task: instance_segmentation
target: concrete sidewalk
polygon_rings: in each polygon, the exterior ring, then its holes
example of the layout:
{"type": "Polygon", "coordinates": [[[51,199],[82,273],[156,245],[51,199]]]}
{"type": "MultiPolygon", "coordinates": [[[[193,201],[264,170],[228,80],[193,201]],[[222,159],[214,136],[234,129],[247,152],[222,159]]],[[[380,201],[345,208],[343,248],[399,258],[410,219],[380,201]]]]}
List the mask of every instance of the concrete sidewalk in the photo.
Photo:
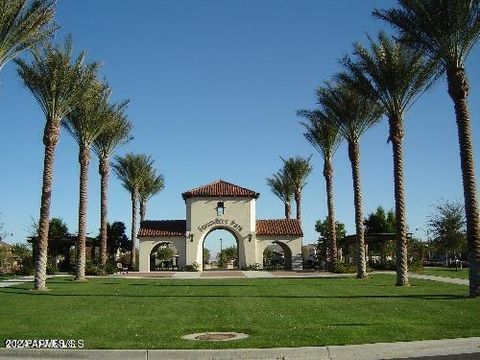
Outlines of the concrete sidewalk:
{"type": "Polygon", "coordinates": [[[450,355],[456,359],[468,358],[473,359],[480,359],[480,337],[468,338],[408,342],[337,346],[286,348],[250,349],[197,350],[64,350],[0,349],[0,359],[7,359],[125,359],[153,360],[160,359],[201,360],[214,359],[290,359],[313,360],[346,360],[411,359],[428,357],[433,358],[437,356],[444,359],[450,355]]]}

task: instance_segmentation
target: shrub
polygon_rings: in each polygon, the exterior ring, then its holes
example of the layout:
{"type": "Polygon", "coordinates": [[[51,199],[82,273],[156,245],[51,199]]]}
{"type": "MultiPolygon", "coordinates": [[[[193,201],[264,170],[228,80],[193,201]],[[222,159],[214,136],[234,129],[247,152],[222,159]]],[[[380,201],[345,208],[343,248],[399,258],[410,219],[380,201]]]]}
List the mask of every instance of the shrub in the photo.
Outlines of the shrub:
{"type": "Polygon", "coordinates": [[[56,263],[56,260],[52,258],[47,260],[47,265],[46,272],[48,275],[52,275],[53,274],[58,273],[58,267],[56,263]]]}
{"type": "Polygon", "coordinates": [[[116,267],[117,262],[112,259],[108,259],[106,263],[106,267],[105,270],[106,274],[113,274],[117,272],[117,265],[116,267]]]}
{"type": "Polygon", "coordinates": [[[87,260],[85,267],[85,274],[88,275],[92,275],[97,276],[104,275],[105,273],[101,267],[97,264],[89,260],[87,260]]]}
{"type": "Polygon", "coordinates": [[[371,269],[378,270],[390,270],[395,271],[396,269],[396,267],[395,260],[386,260],[383,262],[368,261],[368,265],[371,269]]]}
{"type": "Polygon", "coordinates": [[[194,272],[199,271],[199,264],[197,262],[193,262],[191,265],[187,265],[185,268],[185,271],[194,272]]]}
{"type": "Polygon", "coordinates": [[[255,263],[255,264],[247,266],[245,269],[245,270],[250,271],[258,271],[262,270],[262,266],[258,263],[255,263]]]}
{"type": "Polygon", "coordinates": [[[337,263],[333,271],[335,273],[341,273],[339,274],[348,273],[355,273],[356,271],[355,265],[353,264],[337,263]]]}

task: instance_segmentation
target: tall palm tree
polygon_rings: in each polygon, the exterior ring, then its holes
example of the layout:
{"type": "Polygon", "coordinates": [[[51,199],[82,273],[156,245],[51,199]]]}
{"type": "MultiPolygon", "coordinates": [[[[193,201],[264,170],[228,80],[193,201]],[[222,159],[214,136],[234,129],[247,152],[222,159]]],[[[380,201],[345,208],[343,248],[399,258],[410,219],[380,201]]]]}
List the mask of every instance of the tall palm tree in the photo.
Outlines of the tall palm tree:
{"type": "Polygon", "coordinates": [[[291,181],[293,188],[294,193],[294,197],[296,204],[296,216],[297,220],[301,221],[301,202],[302,198],[301,194],[303,189],[306,184],[306,180],[312,170],[310,162],[311,156],[305,159],[299,156],[298,157],[285,159],[281,158],[284,164],[283,170],[287,177],[291,181]]]}
{"type": "Polygon", "coordinates": [[[122,186],[131,194],[132,212],[132,223],[131,230],[132,248],[131,261],[132,267],[136,262],[136,236],[138,231],[137,222],[138,205],[140,188],[145,178],[148,174],[153,165],[154,161],[151,157],[144,154],[136,154],[130,153],[122,157],[116,156],[112,165],[115,173],[122,183],[122,186]]]}
{"type": "Polygon", "coordinates": [[[366,97],[371,97],[379,103],[383,112],[387,116],[389,123],[389,139],[392,143],[393,153],[395,205],[396,213],[396,268],[397,276],[396,285],[401,286],[408,285],[407,230],[403,157],[404,119],[405,113],[428,87],[432,82],[432,74],[438,73],[436,63],[426,59],[421,50],[411,48],[390,38],[385,33],[379,32],[377,44],[369,37],[370,51],[357,42],[354,46],[354,53],[356,61],[346,58],[342,62],[348,73],[341,73],[342,80],[357,88],[366,97]]]}
{"type": "Polygon", "coordinates": [[[78,237],[76,249],[76,267],[75,280],[85,280],[86,246],[87,216],[88,186],[88,176],[90,160],[91,147],[94,141],[104,130],[109,119],[108,114],[110,110],[110,106],[108,102],[111,91],[107,85],[96,82],[92,82],[91,86],[83,95],[83,101],[76,105],[62,122],[65,129],[72,135],[79,145],[79,161],[80,165],[79,186],[78,230],[78,237]]]}
{"type": "Polygon", "coordinates": [[[341,83],[334,86],[328,84],[324,87],[317,90],[318,101],[337,124],[338,130],[348,144],[348,153],[351,164],[354,196],[356,235],[356,256],[357,278],[363,278],[367,277],[366,270],[365,247],[363,220],[363,210],[362,195],[360,177],[360,137],[379,120],[381,113],[377,104],[370,99],[362,97],[360,93],[350,86],[346,84],[341,83]]]}
{"type": "Polygon", "coordinates": [[[124,101],[112,106],[108,114],[109,119],[106,127],[96,138],[93,143],[92,147],[99,160],[99,172],[101,179],[100,224],[100,236],[101,240],[100,253],[100,265],[105,270],[107,258],[107,231],[108,219],[107,214],[108,184],[110,168],[110,157],[117,147],[131,140],[132,125],[125,116],[125,112],[128,101],[124,101]]]}
{"type": "Polygon", "coordinates": [[[291,202],[294,195],[293,185],[289,179],[284,172],[281,170],[274,174],[273,174],[271,178],[267,178],[267,184],[270,188],[274,195],[275,195],[283,202],[284,206],[285,218],[290,220],[291,214],[291,202]]]}
{"type": "Polygon", "coordinates": [[[307,123],[302,123],[306,131],[304,135],[313,147],[319,151],[323,158],[324,162],[323,173],[326,184],[329,234],[328,236],[327,255],[327,268],[331,271],[335,270],[337,259],[337,245],[335,219],[335,207],[333,189],[333,156],[341,142],[342,138],[338,128],[332,118],[328,116],[326,112],[322,109],[312,110],[301,110],[296,113],[307,119],[307,123]]]}
{"type": "Polygon", "coordinates": [[[164,189],[165,185],[165,180],[163,175],[157,174],[155,169],[152,167],[143,180],[139,190],[140,210],[140,221],[144,221],[146,216],[147,202],[150,198],[157,194],[164,189]]]}
{"type": "Polygon", "coordinates": [[[47,40],[55,30],[53,23],[55,12],[54,6],[55,0],[38,0],[32,2],[28,0],[0,0],[0,70],[11,60],[15,58],[26,49],[30,49],[40,42],[47,40]]]}
{"type": "Polygon", "coordinates": [[[63,46],[47,46],[42,53],[34,54],[34,61],[30,64],[20,60],[16,60],[18,67],[18,72],[26,87],[31,91],[45,115],[45,124],[43,136],[43,142],[45,146],[43,176],[40,212],[38,242],[38,251],[35,263],[35,289],[40,290],[45,289],[49,219],[49,214],[51,198],[55,147],[59,140],[61,120],[82,100],[82,96],[96,77],[99,65],[95,63],[84,64],[85,55],[83,51],[72,63],[72,55],[73,49],[71,40],[67,39],[63,46]]]}
{"type": "Polygon", "coordinates": [[[427,56],[440,61],[447,78],[448,92],[454,103],[458,132],[466,217],[467,221],[467,238],[469,253],[469,264],[470,296],[480,296],[480,214],[477,196],[473,148],[468,101],[469,87],[465,68],[465,64],[469,54],[478,41],[480,34],[480,0],[399,0],[400,8],[384,10],[375,10],[373,15],[388,22],[398,30],[402,41],[415,48],[422,49],[427,56]]]}

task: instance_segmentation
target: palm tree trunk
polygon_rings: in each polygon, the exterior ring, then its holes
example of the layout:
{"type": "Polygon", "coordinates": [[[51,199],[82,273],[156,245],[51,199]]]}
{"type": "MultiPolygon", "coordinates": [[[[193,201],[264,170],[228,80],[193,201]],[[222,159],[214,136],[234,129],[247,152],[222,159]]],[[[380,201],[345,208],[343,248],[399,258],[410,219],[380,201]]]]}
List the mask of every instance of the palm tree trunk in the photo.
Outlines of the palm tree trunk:
{"type": "Polygon", "coordinates": [[[329,234],[328,245],[327,267],[329,271],[334,271],[336,266],[337,260],[337,244],[336,237],[335,214],[335,208],[333,192],[333,169],[332,162],[331,158],[326,158],[324,164],[324,169],[323,174],[325,178],[326,184],[327,197],[328,219],[329,234]]]}
{"type": "Polygon", "coordinates": [[[285,202],[284,204],[285,216],[286,219],[290,219],[291,215],[291,204],[289,202],[285,202]]]}
{"type": "Polygon", "coordinates": [[[107,156],[100,158],[99,173],[101,177],[101,214],[100,235],[101,239],[100,254],[100,264],[102,269],[105,270],[106,266],[107,256],[107,197],[108,191],[109,169],[109,160],[107,156]]]}
{"type": "Polygon", "coordinates": [[[86,247],[87,210],[88,195],[87,191],[88,185],[88,171],[90,156],[90,148],[84,145],[80,145],[79,159],[80,167],[79,205],[78,232],[76,259],[76,269],[75,280],[85,280],[86,247]]]}
{"type": "Polygon", "coordinates": [[[35,275],[34,290],[46,290],[46,271],[48,251],[49,215],[51,200],[53,172],[55,148],[59,138],[60,130],[60,121],[54,119],[46,123],[44,130],[43,142],[45,146],[44,155],[44,162],[42,188],[39,225],[38,237],[35,258],[35,275]]]}
{"type": "Polygon", "coordinates": [[[145,219],[146,213],[147,200],[145,199],[141,199],[140,202],[140,220],[142,223],[145,219]]]}
{"type": "Polygon", "coordinates": [[[132,245],[131,260],[131,264],[133,267],[136,263],[136,236],[138,231],[137,228],[137,214],[138,210],[137,205],[138,201],[138,190],[135,190],[131,195],[132,207],[132,220],[131,233],[132,245]]]}
{"type": "Polygon", "coordinates": [[[358,141],[349,141],[348,148],[352,171],[352,175],[354,195],[355,218],[356,232],[356,256],[357,278],[363,278],[367,277],[366,271],[365,248],[364,236],[363,217],[363,209],[361,188],[360,181],[360,150],[358,141]]]}
{"type": "Polygon", "coordinates": [[[479,208],[477,203],[476,182],[474,167],[473,147],[467,97],[468,97],[469,87],[464,68],[447,68],[448,92],[454,103],[458,132],[464,195],[466,217],[467,237],[467,242],[469,262],[469,284],[470,296],[476,296],[480,295],[480,217],[479,208]]]}
{"type": "Polygon", "coordinates": [[[296,210],[296,216],[297,220],[301,221],[301,193],[300,191],[296,191],[295,194],[296,210]]]}
{"type": "Polygon", "coordinates": [[[405,200],[404,181],[403,158],[403,143],[404,133],[403,118],[400,116],[389,119],[390,135],[390,140],[392,141],[393,151],[394,179],[395,206],[396,214],[396,271],[397,275],[396,286],[405,286],[409,285],[408,274],[407,239],[406,209],[405,200]]]}

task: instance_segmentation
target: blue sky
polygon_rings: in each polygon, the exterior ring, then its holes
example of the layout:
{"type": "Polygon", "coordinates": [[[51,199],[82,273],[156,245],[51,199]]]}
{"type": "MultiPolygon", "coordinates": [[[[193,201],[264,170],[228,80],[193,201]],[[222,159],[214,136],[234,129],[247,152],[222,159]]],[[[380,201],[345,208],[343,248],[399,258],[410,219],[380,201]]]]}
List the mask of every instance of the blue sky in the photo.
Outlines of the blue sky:
{"type": "MultiPolygon", "coordinates": [[[[112,86],[114,100],[131,99],[128,114],[135,127],[133,141],[120,149],[118,153],[141,152],[153,156],[158,169],[166,178],[166,189],[150,201],[147,214],[148,219],[181,219],[185,217],[185,207],[180,195],[183,191],[220,179],[261,192],[257,205],[257,218],[282,218],[283,206],[266,185],[265,179],[282,166],[279,156],[312,156],[314,168],[304,192],[303,215],[304,243],[315,242],[314,222],[326,216],[325,186],[322,172],[323,160],[303,137],[296,110],[315,107],[314,89],[339,70],[338,58],[350,52],[354,41],[365,41],[367,35],[389,27],[369,16],[375,7],[391,7],[395,2],[384,0],[345,1],[306,1],[302,0],[246,1],[221,0],[185,1],[84,0],[58,2],[57,21],[62,28],[55,39],[61,41],[66,33],[72,34],[76,50],[88,49],[89,59],[103,62],[102,74],[112,86]]],[[[452,104],[443,79],[419,100],[406,115],[405,161],[408,223],[415,236],[423,236],[426,219],[437,200],[463,200],[456,128],[452,104]]],[[[2,156],[0,213],[11,242],[24,241],[30,217],[38,217],[41,185],[43,154],[42,135],[44,120],[38,105],[16,74],[15,64],[11,62],[0,72],[0,152],[2,156]]],[[[393,207],[393,178],[391,144],[387,144],[387,124],[384,120],[361,139],[361,169],[365,215],[379,206],[393,207]]],[[[78,178],[77,144],[63,130],[57,149],[51,215],[63,217],[72,233],[77,230],[78,178]]],[[[335,195],[338,221],[345,222],[348,234],[354,232],[354,213],[350,166],[344,144],[335,155],[335,195]]],[[[478,170],[479,102],[479,52],[476,48],[470,56],[467,68],[471,87],[470,106],[478,170]]],[[[112,175],[110,185],[109,220],[122,220],[130,227],[130,197],[112,175]]],[[[99,186],[98,163],[93,155],[89,183],[88,231],[96,236],[99,226],[99,186]]]]}

